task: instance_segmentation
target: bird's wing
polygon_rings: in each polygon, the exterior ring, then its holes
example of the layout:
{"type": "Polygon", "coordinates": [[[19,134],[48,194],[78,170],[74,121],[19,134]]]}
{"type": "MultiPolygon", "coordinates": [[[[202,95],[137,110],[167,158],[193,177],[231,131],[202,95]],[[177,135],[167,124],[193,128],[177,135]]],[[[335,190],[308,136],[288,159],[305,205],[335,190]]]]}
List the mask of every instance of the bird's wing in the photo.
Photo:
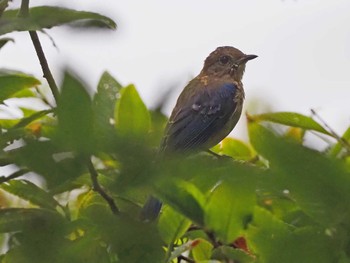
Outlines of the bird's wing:
{"type": "Polygon", "coordinates": [[[218,89],[203,89],[192,97],[183,107],[177,107],[175,113],[169,121],[164,139],[160,149],[167,151],[183,151],[193,149],[199,149],[204,146],[207,146],[208,142],[225,126],[236,109],[237,105],[235,101],[235,95],[237,91],[237,86],[232,83],[221,84],[218,89]]]}

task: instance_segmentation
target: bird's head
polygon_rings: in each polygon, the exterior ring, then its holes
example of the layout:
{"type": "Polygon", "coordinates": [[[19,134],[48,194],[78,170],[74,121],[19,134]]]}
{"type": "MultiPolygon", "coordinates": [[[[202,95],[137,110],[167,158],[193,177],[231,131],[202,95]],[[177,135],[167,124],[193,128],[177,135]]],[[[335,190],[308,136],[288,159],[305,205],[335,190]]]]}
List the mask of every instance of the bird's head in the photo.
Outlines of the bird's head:
{"type": "Polygon", "coordinates": [[[257,57],[257,55],[247,55],[237,49],[233,47],[227,46],[219,47],[214,51],[206,58],[202,72],[202,74],[215,76],[218,77],[228,76],[232,77],[236,81],[241,81],[245,68],[246,62],[253,59],[257,57]]]}

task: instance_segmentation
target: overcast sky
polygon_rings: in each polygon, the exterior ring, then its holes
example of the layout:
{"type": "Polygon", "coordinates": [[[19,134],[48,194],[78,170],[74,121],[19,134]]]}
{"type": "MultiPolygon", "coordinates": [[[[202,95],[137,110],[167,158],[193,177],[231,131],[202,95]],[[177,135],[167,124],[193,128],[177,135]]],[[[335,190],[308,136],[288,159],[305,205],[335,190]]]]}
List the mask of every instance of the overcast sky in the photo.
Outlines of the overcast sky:
{"type": "MultiPolygon", "coordinates": [[[[172,87],[173,93],[164,111],[169,114],[179,93],[189,80],[198,74],[207,55],[218,46],[229,45],[239,48],[245,53],[255,54],[260,57],[249,62],[243,80],[246,92],[246,110],[253,113],[268,109],[276,111],[293,111],[309,114],[311,108],[316,109],[323,118],[341,134],[350,122],[350,0],[222,0],[213,1],[205,0],[178,0],[174,1],[154,0],[141,1],[131,0],[62,0],[56,1],[32,0],[31,4],[59,5],[82,10],[99,12],[114,19],[118,25],[118,31],[88,32],[83,33],[66,28],[55,28],[48,31],[58,47],[54,48],[46,35],[40,35],[46,53],[54,74],[59,79],[62,69],[67,65],[81,75],[91,88],[95,87],[102,72],[106,69],[123,84],[134,83],[148,106],[154,105],[162,93],[172,87]]],[[[14,33],[7,36],[15,38],[16,44],[7,44],[0,52],[0,67],[22,70],[40,77],[42,73],[27,33],[14,33]]],[[[238,137],[243,137],[245,123],[242,118],[235,132],[238,137]]],[[[14,0],[10,7],[19,7],[19,0],[14,0]]]]}

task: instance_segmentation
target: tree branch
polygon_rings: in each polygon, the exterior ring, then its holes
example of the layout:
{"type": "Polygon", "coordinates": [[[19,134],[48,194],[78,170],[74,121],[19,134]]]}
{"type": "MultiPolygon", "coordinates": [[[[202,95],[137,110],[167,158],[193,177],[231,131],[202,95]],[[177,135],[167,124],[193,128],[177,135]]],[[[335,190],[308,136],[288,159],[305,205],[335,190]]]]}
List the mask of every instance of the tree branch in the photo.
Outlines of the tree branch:
{"type": "MultiPolygon", "coordinates": [[[[38,35],[36,31],[29,31],[30,36],[36,52],[38,58],[43,72],[43,77],[46,78],[52,93],[56,101],[57,102],[59,95],[58,87],[57,86],[51,72],[46,58],[39,39],[38,35]]],[[[30,15],[29,12],[29,0],[22,0],[20,10],[18,14],[19,17],[27,17],[30,15]]]]}
{"type": "Polygon", "coordinates": [[[98,181],[98,174],[93,165],[90,159],[89,159],[87,163],[91,178],[93,186],[93,190],[100,194],[106,201],[110,207],[110,208],[114,214],[118,215],[120,212],[114,201],[112,197],[108,195],[100,185],[98,181]]]}
{"type": "Polygon", "coordinates": [[[37,54],[37,56],[41,65],[43,73],[44,79],[45,77],[47,81],[54,97],[56,101],[57,102],[59,95],[58,87],[57,86],[51,72],[44,53],[39,39],[38,35],[36,31],[29,31],[30,36],[37,54]]]}

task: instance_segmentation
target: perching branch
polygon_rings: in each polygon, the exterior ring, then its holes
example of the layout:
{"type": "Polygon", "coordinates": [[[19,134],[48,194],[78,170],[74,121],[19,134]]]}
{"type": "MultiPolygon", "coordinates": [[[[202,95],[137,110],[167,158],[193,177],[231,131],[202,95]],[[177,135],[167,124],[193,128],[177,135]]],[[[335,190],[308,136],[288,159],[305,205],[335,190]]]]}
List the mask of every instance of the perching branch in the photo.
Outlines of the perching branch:
{"type": "Polygon", "coordinates": [[[114,201],[112,197],[108,195],[100,185],[98,181],[98,174],[93,165],[90,159],[89,159],[87,163],[91,178],[93,186],[93,190],[100,194],[106,201],[110,207],[110,208],[115,215],[119,214],[120,212],[114,201]]]}

